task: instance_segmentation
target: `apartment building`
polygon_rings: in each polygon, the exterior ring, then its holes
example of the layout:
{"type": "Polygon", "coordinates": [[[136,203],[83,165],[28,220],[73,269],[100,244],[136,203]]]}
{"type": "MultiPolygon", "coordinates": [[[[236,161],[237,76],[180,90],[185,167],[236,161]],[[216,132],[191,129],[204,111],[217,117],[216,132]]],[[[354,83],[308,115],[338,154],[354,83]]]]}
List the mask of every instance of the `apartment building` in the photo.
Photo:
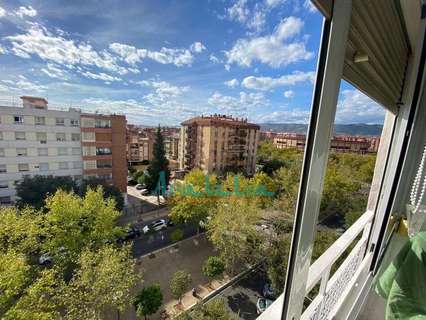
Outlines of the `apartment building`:
{"type": "Polygon", "coordinates": [[[106,115],[81,113],[81,136],[83,167],[83,173],[84,177],[97,177],[105,180],[116,186],[122,192],[126,192],[127,184],[127,170],[126,147],[126,118],[122,115],[106,115]]]}
{"type": "Polygon", "coordinates": [[[16,197],[15,182],[21,180],[24,175],[46,175],[71,176],[77,179],[81,179],[83,175],[80,124],[80,110],[70,108],[68,111],[48,110],[48,102],[42,98],[22,96],[23,107],[0,106],[0,204],[9,204],[14,202],[16,197]]]}
{"type": "Polygon", "coordinates": [[[136,165],[141,164],[142,161],[148,161],[152,159],[154,136],[151,132],[144,130],[137,126],[129,124],[127,127],[126,140],[127,138],[127,148],[126,146],[127,154],[127,160],[129,165],[136,165]]]}
{"type": "Polygon", "coordinates": [[[210,116],[203,116],[190,119],[182,123],[180,142],[180,154],[179,159],[180,165],[180,169],[187,170],[198,168],[210,173],[212,172],[220,174],[230,170],[239,170],[249,174],[255,174],[256,156],[256,152],[258,143],[260,127],[256,124],[248,123],[246,119],[233,118],[232,116],[220,115],[215,114],[210,116]]]}
{"type": "MultiPolygon", "coordinates": [[[[334,152],[367,154],[365,153],[373,153],[377,152],[379,145],[380,141],[380,137],[352,136],[334,136],[331,140],[330,150],[334,152]]],[[[280,149],[291,148],[297,148],[304,151],[306,141],[306,137],[304,134],[286,133],[280,133],[273,138],[273,142],[276,147],[280,149]]]]}

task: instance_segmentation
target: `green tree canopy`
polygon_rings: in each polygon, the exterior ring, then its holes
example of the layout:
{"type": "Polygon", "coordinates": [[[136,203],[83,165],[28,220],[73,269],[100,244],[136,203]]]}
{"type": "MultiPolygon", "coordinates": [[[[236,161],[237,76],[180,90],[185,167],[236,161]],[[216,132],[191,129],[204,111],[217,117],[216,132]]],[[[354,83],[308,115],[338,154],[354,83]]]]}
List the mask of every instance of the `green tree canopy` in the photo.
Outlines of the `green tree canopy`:
{"type": "Polygon", "coordinates": [[[192,320],[236,320],[240,318],[233,314],[227,307],[223,298],[216,298],[203,305],[197,305],[192,314],[191,317],[192,320]]]}
{"type": "Polygon", "coordinates": [[[189,288],[189,286],[191,283],[192,279],[191,275],[187,272],[183,270],[182,270],[175,272],[170,282],[170,286],[171,292],[174,298],[179,300],[179,303],[185,293],[189,288]]]}
{"type": "Polygon", "coordinates": [[[138,316],[144,316],[145,319],[147,319],[147,316],[151,315],[157,312],[162,305],[163,297],[159,284],[155,284],[150,286],[142,288],[138,293],[135,298],[133,302],[136,312],[138,316]]]}
{"type": "Polygon", "coordinates": [[[202,270],[204,275],[205,275],[211,279],[213,279],[221,275],[225,270],[225,265],[222,260],[218,257],[214,256],[211,256],[207,258],[207,259],[204,263],[202,270]]]}
{"type": "Polygon", "coordinates": [[[93,177],[91,178],[84,179],[79,187],[79,192],[80,196],[84,196],[89,189],[97,189],[100,185],[103,191],[103,195],[105,199],[112,198],[115,202],[116,209],[120,211],[124,208],[124,198],[120,190],[116,186],[108,184],[105,180],[99,178],[93,177]]]}

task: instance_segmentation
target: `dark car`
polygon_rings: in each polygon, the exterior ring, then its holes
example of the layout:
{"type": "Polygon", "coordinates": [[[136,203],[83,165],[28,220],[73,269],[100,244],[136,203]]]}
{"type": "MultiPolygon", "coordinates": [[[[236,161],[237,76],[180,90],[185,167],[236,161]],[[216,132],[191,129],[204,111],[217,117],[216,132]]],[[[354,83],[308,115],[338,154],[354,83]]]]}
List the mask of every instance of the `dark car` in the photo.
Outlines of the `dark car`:
{"type": "Polygon", "coordinates": [[[126,230],[124,235],[118,238],[118,242],[123,242],[131,240],[136,238],[140,236],[141,235],[141,231],[136,227],[130,227],[130,228],[126,230]]]}
{"type": "Polygon", "coordinates": [[[273,298],[274,296],[274,294],[272,286],[270,283],[266,283],[263,288],[263,297],[268,298],[273,298]]]}

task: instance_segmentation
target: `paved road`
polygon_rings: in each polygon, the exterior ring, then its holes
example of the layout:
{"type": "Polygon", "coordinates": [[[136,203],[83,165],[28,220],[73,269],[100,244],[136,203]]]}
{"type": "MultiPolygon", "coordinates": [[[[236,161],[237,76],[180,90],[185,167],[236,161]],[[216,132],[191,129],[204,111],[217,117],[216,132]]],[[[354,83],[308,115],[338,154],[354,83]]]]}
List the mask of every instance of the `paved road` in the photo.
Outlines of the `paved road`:
{"type": "MultiPolygon", "coordinates": [[[[137,258],[141,256],[170,245],[173,244],[171,237],[172,232],[178,228],[182,229],[184,234],[183,239],[188,238],[197,234],[197,229],[196,224],[187,224],[183,225],[169,227],[165,230],[159,231],[153,234],[145,235],[143,234],[138,238],[133,241],[133,245],[132,249],[134,258],[137,258]]],[[[141,230],[144,225],[151,223],[153,221],[157,220],[157,218],[154,219],[146,220],[142,223],[137,225],[141,230]]]]}

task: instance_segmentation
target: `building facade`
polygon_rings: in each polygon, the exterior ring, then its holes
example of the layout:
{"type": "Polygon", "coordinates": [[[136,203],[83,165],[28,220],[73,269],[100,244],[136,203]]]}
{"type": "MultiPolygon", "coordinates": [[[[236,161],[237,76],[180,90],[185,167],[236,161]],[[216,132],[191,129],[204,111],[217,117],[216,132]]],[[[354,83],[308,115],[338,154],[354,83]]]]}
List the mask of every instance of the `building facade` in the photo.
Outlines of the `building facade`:
{"type": "MultiPolygon", "coordinates": [[[[379,145],[380,141],[380,137],[372,136],[373,137],[361,136],[334,136],[331,140],[331,145],[330,149],[334,152],[367,154],[365,153],[373,153],[377,152],[379,145]]],[[[273,142],[276,147],[280,149],[291,148],[297,148],[303,151],[305,147],[306,137],[304,134],[287,133],[280,133],[273,138],[273,142]]]]}
{"type": "Polygon", "coordinates": [[[44,175],[69,176],[78,181],[91,176],[105,179],[118,187],[122,192],[126,192],[127,164],[125,154],[125,126],[126,120],[124,116],[106,116],[94,114],[82,114],[80,110],[71,108],[66,111],[49,109],[47,100],[36,97],[22,96],[22,107],[0,106],[0,204],[10,204],[16,201],[15,183],[19,182],[25,175],[44,175]]]}
{"type": "Polygon", "coordinates": [[[199,168],[206,172],[220,174],[230,170],[238,170],[250,175],[255,173],[256,157],[256,153],[259,137],[259,132],[260,128],[257,124],[248,123],[246,119],[240,119],[229,116],[221,115],[213,115],[211,116],[193,118],[183,122],[181,129],[179,159],[180,169],[185,170],[190,170],[194,168],[199,168]]]}
{"type": "Polygon", "coordinates": [[[141,164],[144,161],[149,161],[152,159],[153,145],[154,140],[152,134],[134,125],[129,124],[127,127],[127,159],[129,166],[141,164]]]}

